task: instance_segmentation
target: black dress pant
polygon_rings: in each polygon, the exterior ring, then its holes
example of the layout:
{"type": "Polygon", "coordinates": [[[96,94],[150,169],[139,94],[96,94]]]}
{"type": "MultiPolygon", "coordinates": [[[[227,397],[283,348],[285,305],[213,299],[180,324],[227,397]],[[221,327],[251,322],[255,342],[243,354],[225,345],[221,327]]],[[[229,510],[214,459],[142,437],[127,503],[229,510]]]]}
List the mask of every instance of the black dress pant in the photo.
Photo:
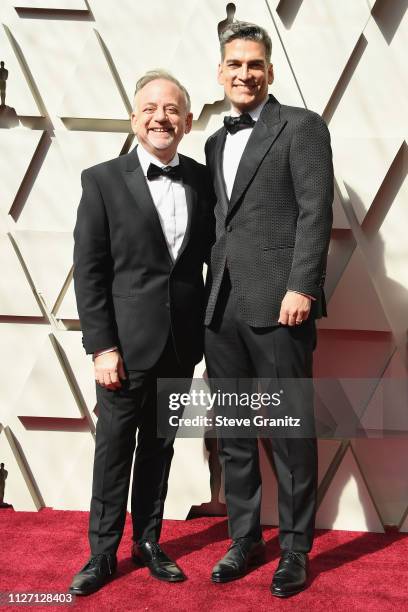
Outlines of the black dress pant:
{"type": "MultiPolygon", "coordinates": [[[[296,327],[278,326],[263,328],[253,328],[239,318],[227,272],[222,285],[213,324],[205,331],[205,353],[209,377],[213,379],[286,378],[308,378],[312,376],[312,357],[316,342],[315,320],[308,320],[296,327]]],[[[285,438],[273,437],[272,441],[273,451],[278,480],[279,538],[281,548],[302,552],[310,551],[313,541],[316,506],[317,478],[317,443],[315,438],[285,438]]],[[[218,438],[219,454],[225,477],[225,493],[228,512],[230,538],[235,539],[248,536],[258,540],[261,536],[260,516],[261,500],[261,481],[257,438],[218,438]]],[[[306,419],[313,419],[313,402],[307,401],[296,409],[298,414],[304,413],[306,419]]]]}
{"type": "MultiPolygon", "coordinates": [[[[128,371],[120,389],[112,391],[96,385],[99,414],[97,423],[92,495],[89,528],[89,539],[92,554],[116,553],[124,529],[132,463],[134,457],[131,508],[133,527],[133,540],[140,542],[144,540],[158,541],[160,536],[165,498],[167,493],[168,479],[173,452],[174,437],[163,439],[157,438],[157,393],[156,378],[191,379],[194,368],[193,364],[184,365],[180,364],[174,350],[172,341],[169,339],[160,358],[154,367],[146,371],[128,371]]],[[[185,387],[187,382],[183,380],[181,384],[185,387]]]]}

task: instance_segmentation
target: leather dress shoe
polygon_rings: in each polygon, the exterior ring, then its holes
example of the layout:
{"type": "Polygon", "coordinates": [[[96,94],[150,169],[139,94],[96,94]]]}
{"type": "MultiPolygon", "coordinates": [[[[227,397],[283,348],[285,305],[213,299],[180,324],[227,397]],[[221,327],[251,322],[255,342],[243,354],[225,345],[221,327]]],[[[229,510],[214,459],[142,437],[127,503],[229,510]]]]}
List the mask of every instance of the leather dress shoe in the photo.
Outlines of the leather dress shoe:
{"type": "Polygon", "coordinates": [[[157,542],[146,540],[140,543],[133,543],[132,550],[132,559],[136,564],[148,567],[152,576],[157,579],[169,582],[180,582],[186,580],[186,576],[178,565],[166,555],[157,542]]]}
{"type": "Polygon", "coordinates": [[[265,560],[265,543],[263,539],[256,541],[249,537],[244,537],[233,541],[226,554],[214,567],[211,577],[212,581],[218,583],[225,583],[243,577],[247,571],[249,566],[261,563],[265,560]]]}
{"type": "Polygon", "coordinates": [[[74,577],[72,583],[69,589],[69,593],[77,595],[87,595],[97,591],[111,579],[116,570],[117,564],[116,556],[113,554],[100,554],[91,557],[87,564],[74,577]]]}
{"type": "Polygon", "coordinates": [[[287,550],[282,553],[278,567],[274,575],[271,587],[271,591],[274,596],[281,597],[288,597],[302,591],[306,586],[308,575],[309,563],[307,554],[305,553],[287,550]]]}

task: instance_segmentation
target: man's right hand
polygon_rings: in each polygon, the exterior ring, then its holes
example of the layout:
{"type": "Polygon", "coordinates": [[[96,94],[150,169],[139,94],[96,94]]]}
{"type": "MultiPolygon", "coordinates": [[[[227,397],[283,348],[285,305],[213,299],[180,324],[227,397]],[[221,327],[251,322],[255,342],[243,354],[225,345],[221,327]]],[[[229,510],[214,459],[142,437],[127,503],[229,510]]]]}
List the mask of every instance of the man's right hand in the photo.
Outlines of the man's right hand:
{"type": "Polygon", "coordinates": [[[126,377],[122,358],[119,351],[115,350],[96,356],[94,360],[94,373],[96,382],[105,388],[112,390],[117,389],[121,387],[121,380],[125,379],[126,377]]]}

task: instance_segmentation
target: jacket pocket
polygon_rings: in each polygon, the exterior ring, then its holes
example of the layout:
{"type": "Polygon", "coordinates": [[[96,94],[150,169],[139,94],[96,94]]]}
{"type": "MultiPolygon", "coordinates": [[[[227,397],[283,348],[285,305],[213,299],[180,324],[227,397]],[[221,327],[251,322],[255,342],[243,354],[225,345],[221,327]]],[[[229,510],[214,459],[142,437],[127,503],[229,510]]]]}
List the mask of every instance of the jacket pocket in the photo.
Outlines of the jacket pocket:
{"type": "Polygon", "coordinates": [[[274,250],[283,249],[292,249],[294,248],[294,244],[289,244],[285,245],[275,245],[261,246],[261,249],[264,251],[274,250]]]}

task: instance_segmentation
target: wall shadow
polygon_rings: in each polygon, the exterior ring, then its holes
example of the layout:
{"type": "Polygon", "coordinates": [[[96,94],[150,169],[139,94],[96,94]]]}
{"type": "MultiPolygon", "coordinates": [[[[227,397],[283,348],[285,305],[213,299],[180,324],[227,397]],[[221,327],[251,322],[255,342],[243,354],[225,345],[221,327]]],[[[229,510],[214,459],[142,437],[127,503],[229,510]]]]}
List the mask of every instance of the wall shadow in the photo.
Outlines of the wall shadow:
{"type": "Polygon", "coordinates": [[[290,29],[292,26],[300,8],[302,4],[303,0],[280,0],[280,1],[276,9],[276,11],[286,29],[290,29]]]}
{"type": "Polygon", "coordinates": [[[388,45],[390,45],[397,30],[404,16],[408,6],[407,0],[377,0],[372,10],[372,15],[378,26],[388,45]]]}

